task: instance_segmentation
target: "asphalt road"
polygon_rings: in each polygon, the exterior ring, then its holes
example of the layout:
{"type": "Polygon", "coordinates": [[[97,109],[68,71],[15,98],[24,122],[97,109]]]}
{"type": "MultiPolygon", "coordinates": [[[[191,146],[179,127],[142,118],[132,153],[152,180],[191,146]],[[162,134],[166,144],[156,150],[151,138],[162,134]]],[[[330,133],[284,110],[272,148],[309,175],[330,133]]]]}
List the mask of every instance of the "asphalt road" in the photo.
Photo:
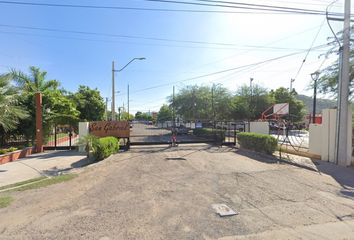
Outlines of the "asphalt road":
{"type": "Polygon", "coordinates": [[[354,239],[354,181],[352,168],[343,168],[323,163],[318,164],[319,173],[284,164],[278,164],[271,159],[242,151],[237,153],[235,149],[211,147],[207,145],[187,145],[183,147],[133,147],[131,151],[117,154],[97,164],[90,165],[76,178],[70,181],[40,189],[11,194],[15,199],[11,206],[0,210],[0,239],[98,239],[102,240],[117,239],[279,239],[354,239]],[[222,202],[240,213],[239,215],[221,218],[214,211],[210,205],[222,202]]]}
{"type": "MultiPolygon", "coordinates": [[[[167,143],[171,141],[171,130],[163,129],[155,127],[157,126],[138,123],[134,123],[130,134],[131,135],[130,140],[132,143],[151,142],[167,143]]],[[[188,134],[178,134],[177,137],[177,142],[186,142],[205,141],[206,139],[192,135],[191,132],[188,134]]]]}

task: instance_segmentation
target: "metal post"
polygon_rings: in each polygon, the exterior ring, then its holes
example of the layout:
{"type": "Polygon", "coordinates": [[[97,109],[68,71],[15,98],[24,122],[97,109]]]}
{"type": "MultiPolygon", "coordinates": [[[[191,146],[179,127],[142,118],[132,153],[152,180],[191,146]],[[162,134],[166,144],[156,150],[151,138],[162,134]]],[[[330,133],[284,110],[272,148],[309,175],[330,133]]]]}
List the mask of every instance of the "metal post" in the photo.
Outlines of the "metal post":
{"type": "Polygon", "coordinates": [[[129,111],[129,106],[130,102],[129,95],[129,85],[128,83],[127,92],[127,99],[128,97],[127,102],[128,100],[127,106],[128,120],[129,121],[130,120],[129,111]]]}
{"type": "Polygon", "coordinates": [[[56,151],[57,145],[57,127],[55,124],[54,129],[54,147],[56,151]]]}
{"type": "Polygon", "coordinates": [[[214,100],[214,86],[215,86],[213,83],[211,91],[212,97],[212,106],[213,120],[213,127],[215,130],[216,125],[215,120],[215,115],[214,100]]]}
{"type": "Polygon", "coordinates": [[[291,79],[290,84],[290,91],[289,91],[291,94],[292,90],[292,84],[295,80],[296,79],[291,79]]]}
{"type": "Polygon", "coordinates": [[[313,105],[313,121],[312,121],[315,125],[316,121],[316,102],[317,86],[317,79],[318,78],[314,79],[314,90],[313,105]]]}
{"type": "Polygon", "coordinates": [[[114,73],[115,75],[114,61],[112,61],[112,110],[111,108],[112,121],[116,120],[115,119],[115,78],[114,73]]]}
{"type": "Polygon", "coordinates": [[[175,86],[173,86],[173,128],[175,128],[175,86]]]}
{"type": "Polygon", "coordinates": [[[348,148],[348,141],[351,139],[348,139],[348,108],[349,104],[348,100],[349,92],[349,80],[350,66],[349,62],[350,58],[350,6],[351,0],[345,0],[344,13],[343,41],[342,56],[342,62],[341,74],[341,78],[338,83],[340,92],[338,97],[339,101],[338,110],[337,120],[338,126],[338,140],[336,144],[337,146],[337,163],[342,166],[347,166],[348,148]]]}
{"type": "Polygon", "coordinates": [[[106,121],[108,121],[108,99],[106,96],[105,110],[106,121]]]}

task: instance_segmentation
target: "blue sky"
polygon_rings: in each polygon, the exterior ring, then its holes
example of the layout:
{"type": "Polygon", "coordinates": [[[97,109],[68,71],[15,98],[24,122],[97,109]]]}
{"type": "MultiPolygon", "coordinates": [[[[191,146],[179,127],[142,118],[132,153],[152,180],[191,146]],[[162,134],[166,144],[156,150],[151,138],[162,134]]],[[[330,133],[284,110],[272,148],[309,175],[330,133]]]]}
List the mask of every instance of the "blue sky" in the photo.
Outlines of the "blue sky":
{"type": "MultiPolygon", "coordinates": [[[[113,59],[118,69],[135,57],[146,57],[146,61],[135,61],[123,71],[116,74],[116,90],[121,92],[116,96],[116,107],[127,103],[127,85],[130,84],[130,112],[158,110],[161,105],[172,92],[172,87],[176,85],[176,91],[189,84],[210,85],[214,83],[220,83],[231,91],[235,91],[241,84],[249,84],[249,77],[254,78],[254,82],[272,90],[280,86],[289,87],[290,79],[295,77],[307,51],[267,64],[191,80],[187,79],[211,73],[255,63],[308,49],[312,45],[317,46],[325,43],[331,34],[323,16],[318,16],[279,14],[249,14],[155,12],[149,11],[94,9],[30,6],[22,6],[0,3],[0,73],[6,72],[10,67],[26,71],[30,65],[36,66],[48,72],[48,79],[58,79],[64,88],[70,91],[76,91],[79,85],[86,85],[100,90],[102,96],[111,98],[111,66],[113,59]],[[199,41],[211,43],[226,43],[230,45],[202,44],[116,37],[32,30],[3,26],[5,25],[33,27],[112,34],[186,41],[199,41]]],[[[215,7],[209,8],[150,2],[139,0],[64,0],[60,1],[48,0],[22,1],[24,2],[72,4],[178,9],[223,10],[215,7]]],[[[317,70],[323,62],[323,57],[318,58],[329,47],[310,51],[304,65],[295,80],[294,86],[298,92],[311,95],[312,91],[307,89],[311,78],[309,74],[317,70]]],[[[253,3],[312,9],[324,11],[331,0],[271,0],[267,1],[251,1],[253,3]]],[[[338,12],[343,12],[343,1],[339,0],[331,10],[338,12]]],[[[334,30],[339,31],[342,27],[342,23],[332,23],[334,30]]],[[[333,58],[324,62],[323,67],[331,63],[333,58]]]]}

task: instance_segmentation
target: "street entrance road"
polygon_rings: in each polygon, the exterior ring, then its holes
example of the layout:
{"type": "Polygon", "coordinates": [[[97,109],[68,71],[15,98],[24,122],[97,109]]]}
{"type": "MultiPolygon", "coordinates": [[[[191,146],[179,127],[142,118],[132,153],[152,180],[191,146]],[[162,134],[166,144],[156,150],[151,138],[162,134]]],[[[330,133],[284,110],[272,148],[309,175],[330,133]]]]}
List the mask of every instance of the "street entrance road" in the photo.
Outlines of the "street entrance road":
{"type": "Polygon", "coordinates": [[[354,239],[354,168],[342,168],[324,163],[317,165],[320,173],[284,164],[278,164],[270,158],[265,158],[255,154],[225,147],[221,148],[204,145],[185,145],[181,147],[133,147],[131,151],[117,154],[103,161],[88,167],[76,178],[68,182],[50,186],[45,188],[10,194],[16,199],[9,207],[0,210],[0,239],[96,239],[100,240],[121,239],[287,239],[354,239]],[[212,204],[225,204],[240,214],[235,216],[222,218],[215,213],[212,204]]]}
{"type": "MultiPolygon", "coordinates": [[[[167,143],[171,141],[171,130],[163,129],[157,127],[153,125],[149,125],[141,123],[134,123],[132,128],[131,129],[130,138],[131,142],[154,142],[167,143]]],[[[193,135],[191,130],[189,134],[178,134],[177,137],[177,142],[186,142],[203,141],[207,140],[193,135]]]]}

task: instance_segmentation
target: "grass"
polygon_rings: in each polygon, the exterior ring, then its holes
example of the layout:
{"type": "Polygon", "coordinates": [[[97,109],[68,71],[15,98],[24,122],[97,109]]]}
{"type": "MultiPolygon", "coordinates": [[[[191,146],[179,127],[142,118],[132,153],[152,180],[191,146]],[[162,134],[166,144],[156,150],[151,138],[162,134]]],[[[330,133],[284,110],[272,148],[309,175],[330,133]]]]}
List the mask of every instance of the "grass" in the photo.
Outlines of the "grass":
{"type": "Polygon", "coordinates": [[[78,176],[77,174],[63,174],[65,175],[61,175],[50,178],[44,179],[41,181],[34,182],[26,185],[21,186],[13,190],[18,191],[23,191],[27,190],[40,188],[55,184],[63,182],[68,181],[78,176]]]}
{"type": "Polygon", "coordinates": [[[45,176],[41,177],[35,178],[28,180],[12,184],[0,187],[0,190],[9,189],[9,188],[13,188],[23,185],[38,181],[39,181],[46,178],[45,176]]]}
{"type": "Polygon", "coordinates": [[[61,175],[49,178],[43,177],[41,177],[13,184],[5,186],[1,188],[0,189],[10,189],[7,191],[22,191],[40,188],[59,183],[63,182],[68,181],[78,176],[77,174],[63,174],[65,175],[61,175]]]}
{"type": "Polygon", "coordinates": [[[14,199],[10,196],[0,196],[0,208],[4,208],[8,206],[13,200],[14,199]]]}

